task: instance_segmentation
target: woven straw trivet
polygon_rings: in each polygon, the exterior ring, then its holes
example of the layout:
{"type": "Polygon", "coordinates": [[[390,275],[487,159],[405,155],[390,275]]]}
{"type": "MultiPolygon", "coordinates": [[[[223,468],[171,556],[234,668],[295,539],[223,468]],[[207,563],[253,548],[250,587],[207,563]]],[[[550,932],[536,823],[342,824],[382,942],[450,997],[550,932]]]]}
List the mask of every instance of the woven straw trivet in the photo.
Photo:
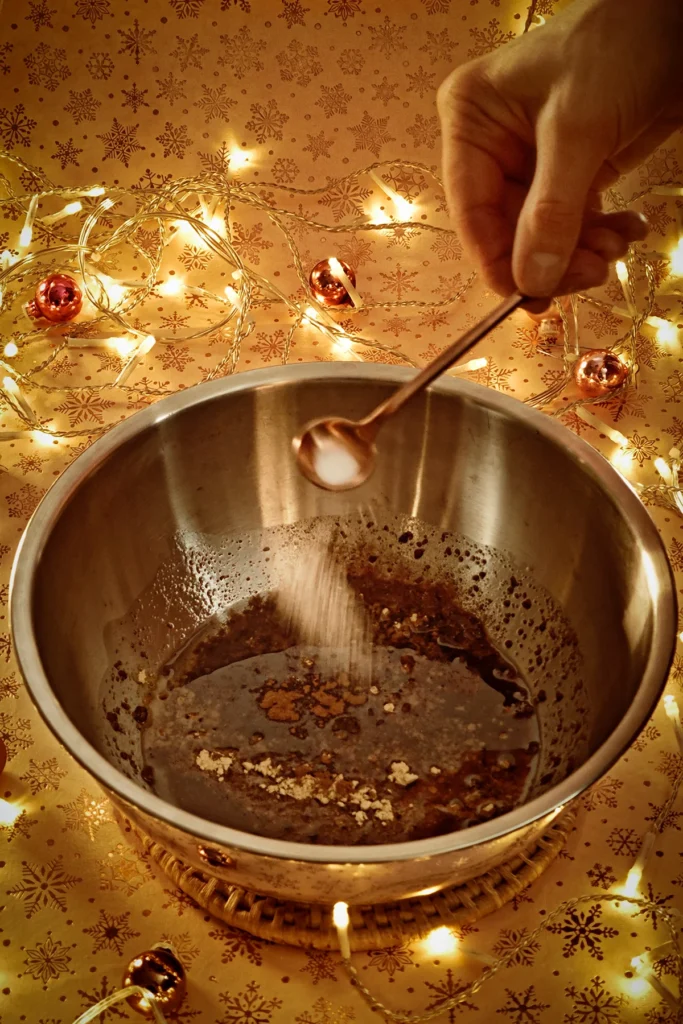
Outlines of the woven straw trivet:
{"type": "MultiPolygon", "coordinates": [[[[423,936],[435,928],[444,925],[460,927],[473,923],[506,904],[542,874],[562,849],[573,826],[576,814],[570,809],[525,851],[486,874],[431,895],[388,904],[351,907],[351,947],[353,951],[374,950],[402,944],[423,936]]],[[[124,821],[125,830],[135,836],[145,855],[157,864],[176,886],[217,919],[260,938],[283,944],[320,950],[333,950],[339,947],[329,907],[276,900],[215,879],[184,863],[141,832],[129,820],[124,821]]]]}

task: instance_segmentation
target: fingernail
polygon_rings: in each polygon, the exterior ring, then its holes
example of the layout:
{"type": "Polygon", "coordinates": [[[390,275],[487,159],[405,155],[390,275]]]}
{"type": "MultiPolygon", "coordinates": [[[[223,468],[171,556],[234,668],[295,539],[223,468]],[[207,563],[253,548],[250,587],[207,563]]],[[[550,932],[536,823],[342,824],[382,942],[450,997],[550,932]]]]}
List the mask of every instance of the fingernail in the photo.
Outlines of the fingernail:
{"type": "Polygon", "coordinates": [[[562,259],[557,253],[536,252],[531,254],[525,277],[527,290],[533,295],[540,295],[549,294],[557,284],[560,274],[562,259]]]}

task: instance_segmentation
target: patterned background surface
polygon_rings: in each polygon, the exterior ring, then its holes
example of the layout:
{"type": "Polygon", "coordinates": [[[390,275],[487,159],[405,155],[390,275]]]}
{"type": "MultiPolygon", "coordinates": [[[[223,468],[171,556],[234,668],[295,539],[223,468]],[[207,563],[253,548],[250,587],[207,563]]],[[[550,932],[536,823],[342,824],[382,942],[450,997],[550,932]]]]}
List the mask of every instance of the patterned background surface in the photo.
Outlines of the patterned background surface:
{"type": "MultiPolygon", "coordinates": [[[[309,200],[279,192],[271,200],[334,225],[388,202],[367,177],[352,187],[334,186],[334,178],[376,160],[403,157],[438,168],[439,142],[434,90],[453,65],[504,43],[524,27],[528,8],[519,0],[315,0],[31,0],[5,6],[0,44],[0,143],[64,183],[137,183],[140,188],[219,165],[236,145],[250,154],[243,178],[327,191],[309,200]]],[[[199,382],[222,355],[218,338],[183,343],[189,324],[203,324],[202,301],[182,296],[146,306],[140,324],[167,335],[132,380],[141,391],[29,392],[35,407],[58,427],[82,430],[82,437],[47,448],[32,440],[2,445],[0,482],[0,729],[11,755],[0,792],[20,799],[24,811],[12,827],[0,828],[0,1020],[63,1024],[117,985],[126,959],[164,937],[173,939],[189,970],[189,995],[178,1019],[231,1024],[349,1024],[373,1019],[342,973],[337,955],[280,949],[217,925],[127,848],[98,789],[56,744],[33,710],[13,661],[7,622],[8,578],[14,550],[31,510],[52,481],[97,430],[146,404],[145,387],[169,390],[199,382]]],[[[636,995],[624,973],[632,956],[662,939],[647,916],[597,908],[573,914],[450,1018],[533,1024],[561,1020],[570,1024],[663,1023],[674,1019],[651,992],[636,995]]],[[[666,798],[680,759],[661,707],[631,751],[587,797],[565,853],[532,889],[466,935],[471,948],[498,954],[561,900],[580,893],[605,891],[623,879],[637,852],[641,834],[666,798]]],[[[355,267],[365,302],[411,298],[432,301],[455,291],[471,274],[455,237],[411,231],[329,237],[304,228],[296,232],[306,268],[333,249],[355,267]]],[[[655,483],[653,460],[683,439],[678,403],[683,387],[680,346],[663,346],[648,329],[638,342],[639,382],[595,411],[630,439],[621,467],[633,482],[655,483]]],[[[363,977],[390,1005],[407,1010],[437,1006],[480,969],[457,952],[437,957],[418,944],[356,957],[363,977]]],[[[361,358],[425,361],[493,301],[476,285],[451,310],[371,310],[348,324],[397,348],[389,357],[359,346],[361,358]]],[[[560,353],[519,313],[482,346],[490,361],[477,379],[524,399],[554,382],[562,372],[560,353]]],[[[683,906],[680,800],[666,820],[643,889],[664,906],[683,906]]],[[[297,292],[289,251],[264,216],[248,214],[234,228],[250,264],[297,292]]],[[[108,384],[122,364],[110,351],[68,350],[40,380],[49,384],[108,384]]],[[[240,353],[239,370],[280,360],[286,315],[271,307],[259,311],[256,328],[240,353]]],[[[414,203],[413,219],[448,224],[440,193],[424,174],[386,169],[385,178],[414,203]]],[[[650,184],[682,180],[683,147],[676,137],[619,188],[625,197],[650,184]]],[[[175,270],[193,284],[222,285],[206,252],[189,238],[171,256],[175,270]]],[[[628,326],[619,316],[581,305],[582,346],[611,345],[628,326]]],[[[652,217],[652,247],[666,253],[676,240],[677,212],[674,201],[652,196],[639,205],[652,217]]],[[[664,509],[653,509],[676,568],[683,571],[683,520],[664,509]]],[[[305,326],[296,334],[292,359],[333,359],[329,343],[305,326]]],[[[12,210],[0,233],[0,248],[15,245],[23,214],[12,210]]],[[[572,414],[567,423],[609,454],[610,443],[572,414]]],[[[682,697],[683,656],[677,655],[669,691],[682,697]]],[[[603,298],[624,305],[618,285],[612,280],[603,298]]],[[[658,310],[681,316],[681,303],[672,296],[658,310]]],[[[0,409],[1,429],[17,428],[12,412],[0,409]]],[[[20,321],[8,312],[3,329],[10,335],[20,321]]],[[[669,268],[664,258],[655,265],[662,282],[669,268]]],[[[553,0],[541,0],[540,13],[552,14],[553,0]]],[[[107,1018],[124,1018],[128,1010],[112,1010],[107,1018]]]]}

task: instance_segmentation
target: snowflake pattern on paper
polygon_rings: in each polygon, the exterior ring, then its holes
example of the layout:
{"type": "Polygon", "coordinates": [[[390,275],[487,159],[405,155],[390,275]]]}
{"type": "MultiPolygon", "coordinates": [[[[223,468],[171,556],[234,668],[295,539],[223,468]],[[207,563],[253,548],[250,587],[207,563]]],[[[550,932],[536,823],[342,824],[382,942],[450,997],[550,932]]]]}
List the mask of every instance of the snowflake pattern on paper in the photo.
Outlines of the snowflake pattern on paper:
{"type": "Polygon", "coordinates": [[[603,943],[605,939],[610,939],[618,936],[619,931],[610,925],[605,924],[602,920],[603,909],[601,904],[596,904],[587,910],[574,909],[569,912],[562,921],[549,926],[548,931],[552,934],[564,936],[563,957],[573,957],[579,951],[587,950],[590,956],[598,960],[604,959],[603,943]]]}
{"type": "Polygon", "coordinates": [[[226,927],[208,932],[209,937],[220,942],[222,946],[221,959],[221,964],[228,964],[239,958],[244,958],[248,962],[257,966],[263,962],[263,941],[250,935],[246,932],[226,927]]]}
{"type": "Polygon", "coordinates": [[[218,61],[219,67],[227,67],[239,81],[247,75],[264,70],[264,64],[261,57],[266,45],[264,40],[252,38],[249,28],[244,25],[235,36],[222,35],[220,38],[222,53],[218,61]]]}
{"type": "Polygon", "coordinates": [[[354,135],[354,152],[361,150],[368,150],[378,157],[383,146],[395,139],[387,131],[388,117],[374,119],[366,109],[360,122],[348,129],[354,135]]]}
{"type": "Polygon", "coordinates": [[[134,125],[122,125],[115,116],[110,131],[97,135],[104,145],[104,160],[113,159],[120,160],[127,168],[133,154],[143,148],[137,139],[138,124],[134,125]]]}
{"type": "Polygon", "coordinates": [[[6,149],[11,150],[18,145],[26,147],[30,146],[32,130],[36,127],[37,122],[25,114],[24,104],[18,104],[11,109],[7,107],[0,107],[0,140],[6,149]]]}
{"type": "Polygon", "coordinates": [[[113,822],[111,807],[106,799],[96,800],[87,790],[82,789],[78,797],[66,804],[58,804],[57,808],[63,813],[63,832],[80,832],[86,835],[93,842],[99,832],[104,826],[113,822]]]}
{"type": "Polygon", "coordinates": [[[205,85],[201,85],[202,95],[194,104],[202,113],[206,124],[217,118],[228,121],[230,109],[238,102],[226,94],[226,85],[223,83],[214,88],[205,85]]]}
{"type": "Polygon", "coordinates": [[[56,758],[52,757],[42,761],[30,759],[28,770],[21,775],[21,780],[26,783],[31,793],[35,795],[43,791],[59,791],[61,780],[67,777],[67,772],[60,767],[56,758]]]}
{"type": "MultiPolygon", "coordinates": [[[[424,982],[426,988],[432,993],[431,1000],[426,1009],[429,1011],[437,1009],[462,993],[466,986],[463,982],[455,980],[453,971],[449,966],[439,982],[424,982]]],[[[448,1010],[448,1018],[449,1024],[453,1024],[456,1015],[465,1011],[476,1011],[478,1006],[466,998],[448,1010]]]]}
{"type": "Polygon", "coordinates": [[[60,940],[54,940],[49,932],[47,937],[32,948],[26,949],[26,955],[24,962],[26,969],[26,973],[36,980],[41,982],[46,989],[49,982],[57,979],[60,975],[69,971],[72,957],[68,950],[74,948],[67,946],[60,940]]]}
{"type": "Polygon", "coordinates": [[[15,492],[5,495],[8,515],[12,518],[21,518],[28,519],[31,515],[46,492],[44,488],[37,487],[35,484],[28,483],[15,492]]]}
{"type": "Polygon", "coordinates": [[[136,17],[131,29],[116,29],[120,38],[121,47],[117,52],[133,58],[136,65],[139,65],[142,59],[157,52],[153,44],[153,38],[156,34],[156,29],[148,29],[141,26],[136,17]]]}
{"type": "Polygon", "coordinates": [[[297,40],[291,40],[286,49],[275,56],[280,68],[280,76],[282,80],[288,82],[293,81],[301,87],[307,86],[311,80],[322,73],[323,68],[317,47],[303,44],[297,40]]]}
{"type": "Polygon", "coordinates": [[[29,919],[42,909],[51,908],[66,912],[66,894],[73,886],[82,881],[80,877],[71,874],[64,868],[62,854],[53,860],[43,864],[22,861],[22,880],[14,886],[6,890],[7,894],[23,902],[25,915],[29,919]]]}
{"type": "Polygon", "coordinates": [[[120,914],[110,914],[101,909],[96,923],[87,928],[83,928],[83,933],[91,937],[93,944],[91,953],[95,954],[104,949],[112,949],[120,956],[124,947],[131,939],[139,937],[140,933],[132,928],[129,923],[130,912],[126,911],[120,914]]]}
{"type": "Polygon", "coordinates": [[[268,997],[261,993],[261,985],[252,981],[247,984],[244,990],[235,995],[231,992],[223,992],[219,994],[219,1001],[227,1008],[216,1024],[270,1024],[274,1011],[280,1009],[284,1002],[278,997],[268,997]]]}
{"type": "Polygon", "coordinates": [[[257,142],[262,143],[268,139],[281,140],[283,136],[282,128],[289,119],[289,115],[279,110],[278,104],[275,99],[270,99],[266,104],[251,104],[251,110],[252,117],[245,125],[246,129],[253,132],[257,142]]]}
{"type": "Polygon", "coordinates": [[[62,48],[52,48],[45,43],[41,43],[23,59],[28,71],[28,80],[30,84],[42,87],[49,91],[54,92],[62,82],[72,75],[67,62],[66,50],[62,48]]]}
{"type": "Polygon", "coordinates": [[[71,114],[75,124],[77,125],[84,121],[95,121],[97,116],[97,111],[102,105],[101,101],[93,96],[91,88],[86,88],[85,90],[79,91],[72,90],[69,92],[70,102],[63,107],[67,113],[71,114]]]}

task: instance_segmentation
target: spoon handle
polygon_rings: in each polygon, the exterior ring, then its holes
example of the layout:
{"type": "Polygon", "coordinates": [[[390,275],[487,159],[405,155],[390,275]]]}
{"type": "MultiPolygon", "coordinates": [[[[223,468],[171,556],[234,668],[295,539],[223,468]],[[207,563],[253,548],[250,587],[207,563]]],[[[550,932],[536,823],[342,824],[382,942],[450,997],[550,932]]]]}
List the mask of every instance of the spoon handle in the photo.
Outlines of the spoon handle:
{"type": "Polygon", "coordinates": [[[426,387],[446,370],[490,331],[505,319],[525,301],[523,296],[515,293],[504,300],[490,313],[441,353],[414,378],[397,390],[368,416],[360,422],[359,426],[372,429],[373,435],[385,419],[395,413],[417,393],[426,387]]]}

